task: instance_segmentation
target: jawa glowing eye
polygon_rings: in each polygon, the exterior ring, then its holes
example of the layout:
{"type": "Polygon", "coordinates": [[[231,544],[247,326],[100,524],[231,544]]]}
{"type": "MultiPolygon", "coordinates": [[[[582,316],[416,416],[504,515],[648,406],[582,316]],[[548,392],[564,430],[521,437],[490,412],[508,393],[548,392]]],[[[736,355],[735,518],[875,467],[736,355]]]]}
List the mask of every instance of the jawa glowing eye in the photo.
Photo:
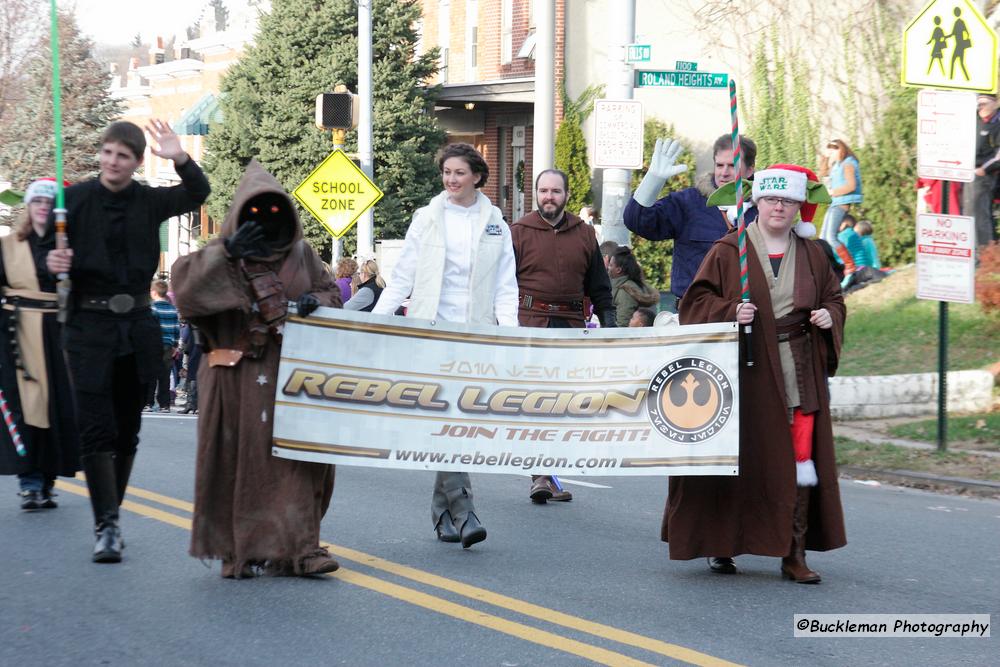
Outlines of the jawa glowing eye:
{"type": "Polygon", "coordinates": [[[274,214],[278,213],[280,209],[278,205],[273,205],[270,207],[270,211],[273,215],[274,214]]]}
{"type": "Polygon", "coordinates": [[[259,210],[256,206],[251,206],[250,209],[250,213],[255,214],[256,214],[260,211],[259,210]]]}

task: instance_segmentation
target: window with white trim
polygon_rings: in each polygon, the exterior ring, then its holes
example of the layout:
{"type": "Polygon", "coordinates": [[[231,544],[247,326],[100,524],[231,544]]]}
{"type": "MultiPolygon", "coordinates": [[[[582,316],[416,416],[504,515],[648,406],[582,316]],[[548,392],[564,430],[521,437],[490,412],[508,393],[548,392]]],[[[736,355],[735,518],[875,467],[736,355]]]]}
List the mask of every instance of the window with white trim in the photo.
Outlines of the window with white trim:
{"type": "Polygon", "coordinates": [[[478,80],[478,74],[477,70],[478,60],[477,49],[478,51],[478,0],[466,0],[465,60],[466,64],[466,81],[474,81],[478,80]]]}
{"type": "Polygon", "coordinates": [[[501,17],[501,64],[507,64],[511,63],[513,54],[513,0],[502,0],[501,17]]]}
{"type": "Polygon", "coordinates": [[[446,84],[449,80],[450,35],[451,31],[450,8],[450,0],[439,0],[438,27],[438,44],[440,51],[440,82],[446,84]]]}

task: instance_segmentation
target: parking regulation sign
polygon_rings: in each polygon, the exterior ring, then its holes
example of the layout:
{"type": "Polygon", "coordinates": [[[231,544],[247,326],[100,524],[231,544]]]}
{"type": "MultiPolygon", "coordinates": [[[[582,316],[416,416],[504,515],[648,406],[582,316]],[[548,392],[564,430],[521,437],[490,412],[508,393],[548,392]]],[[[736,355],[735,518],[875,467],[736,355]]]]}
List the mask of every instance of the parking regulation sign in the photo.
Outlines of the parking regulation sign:
{"type": "Polygon", "coordinates": [[[594,168],[640,169],[643,165],[643,141],[644,131],[642,102],[634,100],[596,100],[594,107],[594,168]]]}
{"type": "Polygon", "coordinates": [[[917,299],[970,303],[974,302],[975,242],[974,217],[953,215],[931,214],[918,214],[916,235],[917,299]]]}
{"type": "Polygon", "coordinates": [[[974,180],[976,140],[976,96],[973,92],[924,89],[918,92],[917,150],[918,174],[921,178],[970,182],[974,180]]]}

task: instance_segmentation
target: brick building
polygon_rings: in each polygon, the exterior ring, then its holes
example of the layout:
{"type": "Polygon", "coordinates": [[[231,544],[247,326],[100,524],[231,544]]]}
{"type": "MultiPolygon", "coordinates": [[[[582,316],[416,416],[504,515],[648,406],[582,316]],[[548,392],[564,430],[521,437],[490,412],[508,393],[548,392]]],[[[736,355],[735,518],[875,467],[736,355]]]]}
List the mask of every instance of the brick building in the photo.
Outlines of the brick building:
{"type": "MultiPolygon", "coordinates": [[[[436,82],[443,86],[436,103],[436,116],[447,133],[449,142],[466,142],[475,146],[484,156],[490,168],[491,176],[483,191],[511,222],[533,209],[531,180],[535,81],[533,0],[421,0],[423,11],[420,49],[424,51],[437,46],[441,53],[441,69],[436,82]]],[[[556,16],[555,67],[557,91],[563,79],[564,65],[565,0],[555,0],[556,16]]],[[[556,125],[562,119],[561,104],[557,92],[556,125]]]]}

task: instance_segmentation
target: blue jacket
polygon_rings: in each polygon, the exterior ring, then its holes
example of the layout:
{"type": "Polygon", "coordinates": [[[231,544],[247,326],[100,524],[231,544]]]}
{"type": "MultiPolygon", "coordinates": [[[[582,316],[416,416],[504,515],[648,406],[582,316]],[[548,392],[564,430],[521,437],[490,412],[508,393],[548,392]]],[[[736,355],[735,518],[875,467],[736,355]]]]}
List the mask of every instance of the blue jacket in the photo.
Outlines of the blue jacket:
{"type": "MultiPolygon", "coordinates": [[[[647,208],[630,198],[624,210],[624,224],[632,232],[648,240],[659,240],[674,239],[674,245],[670,289],[678,298],[682,297],[691,283],[702,261],[715,242],[726,234],[730,228],[724,212],[717,207],[707,205],[707,197],[695,186],[668,195],[647,208]]],[[[744,216],[747,225],[757,218],[757,209],[745,201],[744,216]]]]}

